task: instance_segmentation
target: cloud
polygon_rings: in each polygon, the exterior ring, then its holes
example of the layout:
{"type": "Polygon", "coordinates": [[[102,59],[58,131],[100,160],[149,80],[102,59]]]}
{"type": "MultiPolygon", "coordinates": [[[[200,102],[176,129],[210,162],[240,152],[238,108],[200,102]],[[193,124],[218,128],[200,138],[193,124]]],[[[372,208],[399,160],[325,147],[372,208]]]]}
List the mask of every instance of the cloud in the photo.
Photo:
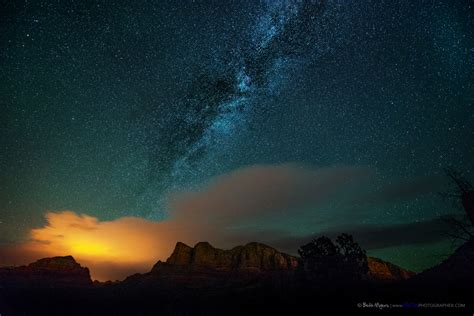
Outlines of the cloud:
{"type": "Polygon", "coordinates": [[[30,240],[23,243],[8,247],[3,247],[3,254],[0,264],[17,264],[34,258],[63,255],[72,255],[82,264],[90,267],[94,278],[103,280],[109,277],[124,277],[120,270],[135,271],[145,271],[153,265],[158,258],[164,258],[171,252],[172,242],[177,236],[169,232],[170,227],[160,222],[156,222],[134,217],[125,217],[110,221],[101,221],[94,217],[86,215],[82,215],[69,211],[46,213],[46,223],[43,227],[32,229],[30,233],[30,240]],[[101,270],[101,266],[109,265],[112,261],[118,269],[114,269],[114,273],[108,272],[105,277],[106,268],[101,270]]]}
{"type": "Polygon", "coordinates": [[[434,193],[439,192],[446,188],[447,184],[445,177],[437,176],[424,176],[408,180],[404,180],[394,183],[382,185],[379,190],[372,191],[357,197],[354,201],[354,203],[370,204],[375,205],[394,203],[401,201],[411,200],[421,196],[434,193]]]}
{"type": "Polygon", "coordinates": [[[201,190],[196,192],[182,192],[171,198],[171,206],[172,214],[177,218],[202,218],[203,214],[208,215],[206,220],[229,222],[242,221],[262,216],[278,214],[280,216],[289,212],[293,213],[310,206],[318,206],[330,200],[334,195],[355,184],[365,180],[373,174],[369,169],[356,167],[339,167],[315,169],[293,164],[283,165],[260,165],[237,170],[214,179],[201,190]]]}
{"type": "Polygon", "coordinates": [[[102,221],[95,217],[70,211],[50,212],[46,214],[46,225],[30,230],[30,239],[21,243],[0,246],[0,265],[24,264],[43,257],[66,255],[73,255],[81,264],[89,267],[95,280],[121,279],[132,273],[149,271],[158,260],[166,260],[177,241],[193,244],[199,241],[207,240],[220,247],[231,247],[237,244],[253,241],[267,242],[286,251],[294,252],[304,241],[300,238],[292,238],[293,228],[288,224],[291,219],[299,225],[314,227],[312,231],[330,234],[336,231],[352,233],[367,248],[435,240],[434,223],[412,224],[397,226],[339,226],[343,221],[341,215],[335,212],[323,213],[329,204],[340,203],[347,217],[347,204],[360,194],[367,201],[389,200],[394,196],[411,196],[412,186],[407,189],[387,188],[381,197],[368,197],[367,184],[373,177],[373,172],[367,168],[349,167],[314,168],[293,164],[277,165],[256,165],[234,171],[212,179],[198,190],[177,192],[170,196],[169,208],[171,216],[163,221],[152,221],[135,217],[124,217],[109,221],[102,221]],[[285,223],[284,228],[275,228],[270,225],[279,221],[285,223]],[[330,219],[321,225],[324,215],[330,219]]]}
{"type": "MultiPolygon", "coordinates": [[[[449,229],[446,223],[443,219],[445,217],[439,217],[433,219],[399,224],[371,225],[341,226],[333,227],[329,230],[322,231],[316,234],[312,234],[303,236],[293,236],[289,234],[279,239],[273,239],[272,244],[278,248],[293,253],[302,245],[320,236],[326,236],[333,238],[342,233],[347,233],[353,235],[354,239],[365,249],[369,251],[373,250],[407,245],[433,243],[441,241],[446,239],[446,233],[449,229]]],[[[275,237],[270,235],[268,237],[275,237]]]]}

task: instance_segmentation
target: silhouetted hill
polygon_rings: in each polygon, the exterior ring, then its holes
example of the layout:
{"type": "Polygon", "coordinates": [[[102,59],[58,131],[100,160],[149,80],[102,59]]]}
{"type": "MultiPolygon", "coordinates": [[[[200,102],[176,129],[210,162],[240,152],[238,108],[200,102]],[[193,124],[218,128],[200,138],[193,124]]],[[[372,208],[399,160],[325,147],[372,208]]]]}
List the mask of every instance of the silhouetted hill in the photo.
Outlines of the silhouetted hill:
{"type": "Polygon", "coordinates": [[[445,284],[468,285],[473,288],[474,280],[474,238],[472,238],[461,246],[448,258],[439,264],[422,272],[415,277],[410,281],[425,284],[435,283],[437,284],[441,283],[445,284]]]}
{"type": "Polygon", "coordinates": [[[58,287],[83,287],[92,286],[92,282],[88,268],[80,266],[71,255],[62,257],[54,257],[41,259],[26,266],[0,268],[0,286],[5,287],[32,287],[45,288],[58,287]]]}

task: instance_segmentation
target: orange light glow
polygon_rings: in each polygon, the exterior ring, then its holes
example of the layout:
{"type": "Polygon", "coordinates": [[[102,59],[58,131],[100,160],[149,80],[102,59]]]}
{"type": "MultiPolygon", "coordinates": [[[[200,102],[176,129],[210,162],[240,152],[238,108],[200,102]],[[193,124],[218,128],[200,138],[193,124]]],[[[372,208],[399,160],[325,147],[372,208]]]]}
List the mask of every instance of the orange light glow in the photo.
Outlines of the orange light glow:
{"type": "Polygon", "coordinates": [[[148,220],[136,217],[124,217],[109,221],[101,221],[94,217],[69,211],[50,212],[45,215],[46,225],[30,230],[30,240],[7,248],[3,247],[0,250],[4,254],[0,259],[0,265],[13,265],[26,264],[35,260],[46,257],[71,255],[82,265],[90,268],[92,278],[103,281],[110,280],[123,279],[130,274],[148,272],[158,260],[166,260],[178,240],[190,243],[197,242],[197,236],[210,237],[204,231],[210,231],[206,225],[193,226],[182,221],[169,220],[161,222],[148,220]],[[200,230],[197,234],[196,227],[200,230]]]}
{"type": "Polygon", "coordinates": [[[96,218],[86,215],[81,215],[68,211],[56,213],[46,213],[47,222],[45,226],[30,231],[31,240],[21,246],[30,253],[34,253],[42,257],[64,255],[71,255],[81,264],[90,268],[93,279],[106,280],[112,278],[123,278],[129,273],[144,272],[148,271],[156,261],[165,259],[170,253],[175,242],[175,238],[166,233],[165,226],[160,222],[148,221],[142,218],[126,217],[111,221],[100,221],[96,218]],[[117,268],[119,272],[115,275],[105,267],[117,268]]]}
{"type": "Polygon", "coordinates": [[[102,242],[102,243],[95,242],[91,240],[81,239],[83,240],[79,240],[71,242],[70,247],[71,252],[79,256],[102,256],[105,254],[112,257],[116,255],[111,247],[109,247],[102,242]]]}

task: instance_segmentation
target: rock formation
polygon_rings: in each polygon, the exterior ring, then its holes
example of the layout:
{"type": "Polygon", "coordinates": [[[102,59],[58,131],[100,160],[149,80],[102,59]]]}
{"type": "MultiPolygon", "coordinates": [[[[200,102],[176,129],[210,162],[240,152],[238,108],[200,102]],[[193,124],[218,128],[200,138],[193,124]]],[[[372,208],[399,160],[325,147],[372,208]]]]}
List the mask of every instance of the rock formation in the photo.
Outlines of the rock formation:
{"type": "Polygon", "coordinates": [[[83,287],[92,285],[92,281],[90,276],[89,269],[80,265],[72,256],[65,256],[63,257],[54,257],[41,259],[26,266],[4,268],[0,268],[0,286],[9,287],[83,287]]]}
{"type": "Polygon", "coordinates": [[[164,262],[157,262],[149,273],[131,276],[124,281],[124,285],[143,285],[156,287],[161,286],[168,287],[195,288],[230,288],[234,287],[238,288],[271,282],[272,285],[283,286],[292,280],[298,264],[298,258],[280,252],[269,246],[254,242],[243,246],[238,246],[228,250],[216,249],[207,242],[199,242],[193,248],[178,242],[171,256],[164,262]]]}
{"type": "Polygon", "coordinates": [[[372,257],[368,257],[369,276],[373,279],[377,280],[392,281],[403,280],[408,279],[415,275],[415,273],[404,269],[389,262],[384,261],[380,259],[372,257]]]}
{"type": "MultiPolygon", "coordinates": [[[[272,285],[287,286],[297,282],[297,277],[299,260],[297,257],[282,253],[269,246],[255,242],[225,250],[215,248],[207,242],[198,242],[194,248],[178,241],[172,255],[164,262],[157,262],[150,272],[145,274],[137,274],[126,279],[125,284],[158,286],[159,285],[175,287],[180,286],[195,288],[226,287],[238,287],[270,282],[272,285]]],[[[403,280],[410,277],[414,274],[397,266],[379,259],[369,257],[369,278],[375,280],[392,281],[403,280]]]]}
{"type": "Polygon", "coordinates": [[[166,263],[172,265],[190,265],[198,267],[204,267],[222,271],[249,270],[261,271],[284,270],[292,270],[296,268],[298,264],[298,258],[280,252],[273,248],[266,245],[254,242],[243,246],[239,246],[235,247],[230,250],[224,250],[212,247],[208,242],[200,242],[192,248],[180,242],[178,242],[171,256],[167,259],[166,263]]]}

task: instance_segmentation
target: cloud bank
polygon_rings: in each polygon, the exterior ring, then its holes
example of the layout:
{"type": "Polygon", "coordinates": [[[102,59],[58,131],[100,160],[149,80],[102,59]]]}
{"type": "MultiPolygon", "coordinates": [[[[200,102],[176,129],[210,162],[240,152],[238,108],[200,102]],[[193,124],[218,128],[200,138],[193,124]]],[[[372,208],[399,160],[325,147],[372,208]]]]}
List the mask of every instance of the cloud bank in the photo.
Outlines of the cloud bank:
{"type": "Polygon", "coordinates": [[[171,198],[171,210],[175,218],[191,218],[198,219],[205,215],[214,221],[231,222],[242,221],[261,216],[287,213],[288,212],[294,213],[309,206],[315,207],[326,202],[337,193],[355,184],[364,181],[372,175],[371,169],[355,167],[339,167],[315,169],[293,164],[271,165],[254,166],[237,170],[211,180],[203,189],[193,192],[181,192],[171,198]]]}

